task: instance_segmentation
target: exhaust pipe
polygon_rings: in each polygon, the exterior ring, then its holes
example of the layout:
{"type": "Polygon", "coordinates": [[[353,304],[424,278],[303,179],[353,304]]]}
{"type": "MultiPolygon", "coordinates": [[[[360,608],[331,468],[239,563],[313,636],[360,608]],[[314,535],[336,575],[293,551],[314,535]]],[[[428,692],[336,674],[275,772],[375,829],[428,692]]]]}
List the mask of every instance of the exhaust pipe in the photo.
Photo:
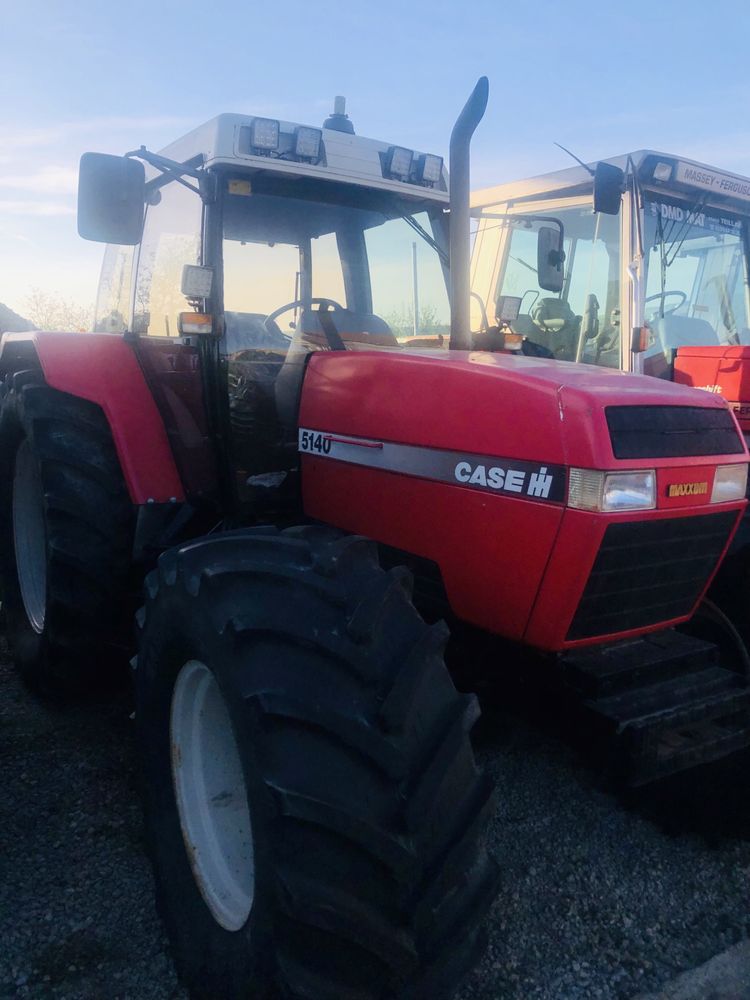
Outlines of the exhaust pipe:
{"type": "Polygon", "coordinates": [[[450,184],[450,281],[451,327],[449,347],[455,350],[471,350],[470,313],[470,145],[472,137],[486,110],[489,91],[488,78],[483,76],[479,80],[455,123],[450,140],[449,180],[450,184]]]}

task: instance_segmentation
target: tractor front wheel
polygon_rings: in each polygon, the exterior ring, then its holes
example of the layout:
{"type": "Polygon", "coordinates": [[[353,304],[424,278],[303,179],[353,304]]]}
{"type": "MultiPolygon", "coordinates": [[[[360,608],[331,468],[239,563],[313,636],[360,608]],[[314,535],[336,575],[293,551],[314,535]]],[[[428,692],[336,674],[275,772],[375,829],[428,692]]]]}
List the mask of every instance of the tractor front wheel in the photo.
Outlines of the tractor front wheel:
{"type": "Polygon", "coordinates": [[[179,973],[195,999],[424,1000],[448,996],[483,948],[482,919],[495,894],[495,870],[483,843],[492,790],[476,769],[467,733],[478,713],[475,698],[457,694],[443,662],[444,625],[427,627],[410,603],[410,579],[404,571],[382,571],[373,544],[321,528],[255,529],[206,538],[165,554],[147,581],[136,673],[136,715],[145,774],[146,824],[158,898],[179,973]]]}

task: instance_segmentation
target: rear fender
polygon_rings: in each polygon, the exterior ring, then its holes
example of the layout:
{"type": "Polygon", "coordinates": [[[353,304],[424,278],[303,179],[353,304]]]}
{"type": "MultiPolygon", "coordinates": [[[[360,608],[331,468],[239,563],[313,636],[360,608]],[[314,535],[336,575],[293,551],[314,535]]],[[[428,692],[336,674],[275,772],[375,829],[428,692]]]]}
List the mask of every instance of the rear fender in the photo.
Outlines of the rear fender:
{"type": "Polygon", "coordinates": [[[163,422],[131,345],[124,338],[111,334],[94,334],[33,332],[29,333],[4,334],[0,340],[0,374],[39,367],[47,385],[70,395],[90,401],[101,407],[108,421],[131,499],[135,505],[185,500],[184,491],[169,444],[163,422]]]}

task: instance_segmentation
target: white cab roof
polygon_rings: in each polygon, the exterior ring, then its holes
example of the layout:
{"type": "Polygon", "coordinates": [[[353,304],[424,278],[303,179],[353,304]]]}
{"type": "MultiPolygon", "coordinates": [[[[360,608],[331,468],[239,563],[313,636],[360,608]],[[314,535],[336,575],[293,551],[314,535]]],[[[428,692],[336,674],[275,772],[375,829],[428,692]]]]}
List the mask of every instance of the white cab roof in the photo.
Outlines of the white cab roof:
{"type": "MultiPolygon", "coordinates": [[[[242,170],[263,169],[295,176],[315,177],[390,191],[400,195],[447,205],[449,200],[447,172],[444,167],[440,190],[416,184],[383,177],[381,154],[386,154],[392,144],[330,129],[322,129],[322,140],[325,153],[325,164],[314,164],[269,157],[240,151],[240,130],[252,125],[254,115],[221,114],[193,130],[161,151],[163,155],[181,163],[202,155],[206,167],[221,165],[234,166],[242,170]]],[[[280,120],[280,133],[293,135],[299,124],[280,120]]],[[[415,157],[425,152],[414,150],[415,157]]]]}
{"type": "MultiPolygon", "coordinates": [[[[495,205],[519,202],[557,194],[564,196],[588,193],[592,190],[592,176],[584,167],[576,165],[565,169],[474,191],[471,197],[471,205],[477,216],[481,210],[495,205]]],[[[640,150],[609,158],[603,161],[625,169],[630,159],[637,171],[647,159],[659,159],[680,165],[684,168],[692,168],[698,174],[709,176],[737,188],[750,189],[750,179],[673,154],[652,150],[640,150]]],[[[717,188],[712,194],[724,200],[733,198],[732,194],[724,194],[717,188]]],[[[739,194],[737,198],[746,203],[748,199],[746,195],[739,194]]],[[[696,189],[705,190],[707,185],[696,184],[696,189]]],[[[589,165],[593,171],[595,162],[589,165]]]]}

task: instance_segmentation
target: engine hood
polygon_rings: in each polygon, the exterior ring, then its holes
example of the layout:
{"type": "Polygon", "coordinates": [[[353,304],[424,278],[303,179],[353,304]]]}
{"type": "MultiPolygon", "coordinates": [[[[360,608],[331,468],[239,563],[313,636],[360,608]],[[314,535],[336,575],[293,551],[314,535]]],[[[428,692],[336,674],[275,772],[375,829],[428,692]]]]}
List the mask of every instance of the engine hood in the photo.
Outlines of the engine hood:
{"type": "Polygon", "coordinates": [[[317,353],[310,359],[301,401],[300,425],[317,430],[458,452],[601,469],[644,466],[643,460],[615,460],[604,410],[610,406],[674,406],[727,409],[722,397],[652,378],[559,361],[482,352],[432,352],[360,351],[317,353]]]}
{"type": "Polygon", "coordinates": [[[648,377],[637,377],[569,363],[482,353],[411,354],[393,350],[320,352],[311,356],[304,376],[299,419],[299,448],[303,507],[308,517],[372,539],[402,554],[417,574],[441,583],[453,615],[485,629],[548,651],[638,633],[687,618],[699,599],[745,507],[744,499],[718,505],[710,503],[717,464],[747,462],[747,452],[735,421],[722,398],[648,377]],[[647,608],[623,624],[618,617],[582,625],[576,609],[608,603],[598,590],[604,578],[593,573],[608,530],[613,527],[627,543],[613,564],[621,575],[605,576],[619,601],[626,590],[634,608],[658,591],[659,581],[647,582],[653,570],[654,545],[665,534],[679,538],[669,550],[662,577],[672,580],[669,561],[697,542],[709,524],[717,546],[677,609],[670,602],[670,582],[647,608]],[[569,469],[655,469],[656,507],[634,511],[601,512],[574,508],[568,503],[569,469]],[[629,454],[670,457],[627,458],[629,454]]]}

